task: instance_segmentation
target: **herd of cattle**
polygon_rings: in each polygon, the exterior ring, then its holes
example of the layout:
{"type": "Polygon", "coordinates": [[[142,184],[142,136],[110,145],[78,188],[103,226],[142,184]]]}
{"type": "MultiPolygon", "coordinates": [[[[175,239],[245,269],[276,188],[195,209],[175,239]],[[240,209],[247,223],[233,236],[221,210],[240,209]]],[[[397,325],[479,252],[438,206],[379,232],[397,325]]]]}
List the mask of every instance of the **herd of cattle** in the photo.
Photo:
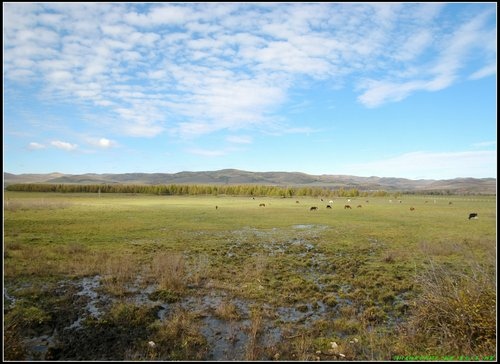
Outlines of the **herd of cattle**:
{"type": "MultiPolygon", "coordinates": [[[[478,218],[478,214],[476,213],[469,213],[469,217],[468,218],[469,220],[478,218]]],[[[328,209],[332,209],[333,200],[330,200],[328,205],[327,203],[326,208],[328,209]]],[[[319,207],[315,206],[311,206],[309,210],[312,211],[317,211],[319,207]]],[[[352,209],[352,208],[349,204],[345,204],[343,209],[352,209]]],[[[259,207],[263,207],[267,206],[263,203],[259,203],[259,207]]],[[[415,207],[410,207],[409,210],[411,211],[415,211],[415,207]]],[[[357,208],[362,208],[362,205],[357,205],[357,208]]],[[[402,200],[398,200],[399,203],[402,203],[402,200]]],[[[300,203],[297,199],[296,201],[297,204],[300,203]]],[[[350,198],[346,201],[351,202],[350,198]]],[[[452,202],[449,202],[449,205],[452,205],[452,202]]],[[[366,199],[366,203],[369,203],[368,199],[367,201],[366,199]]],[[[392,203],[392,200],[389,200],[390,203],[392,203]]],[[[425,201],[426,204],[429,201],[425,201]]],[[[216,205],[216,209],[218,208],[216,205]]],[[[320,200],[323,201],[323,199],[320,200]]],[[[436,202],[435,200],[434,203],[436,202]]]]}

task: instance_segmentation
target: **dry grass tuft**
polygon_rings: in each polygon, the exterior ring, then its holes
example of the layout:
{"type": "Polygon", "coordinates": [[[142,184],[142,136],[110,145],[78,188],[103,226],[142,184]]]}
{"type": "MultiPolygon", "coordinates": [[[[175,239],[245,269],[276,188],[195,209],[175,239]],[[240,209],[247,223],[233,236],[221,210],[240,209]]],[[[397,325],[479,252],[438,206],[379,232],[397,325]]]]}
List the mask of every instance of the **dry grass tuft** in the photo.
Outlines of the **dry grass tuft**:
{"type": "Polygon", "coordinates": [[[151,274],[156,282],[158,283],[158,289],[163,290],[169,290],[175,292],[182,292],[186,286],[186,282],[185,261],[182,255],[178,253],[165,252],[155,255],[151,263],[151,274]]]}
{"type": "Polygon", "coordinates": [[[107,292],[117,296],[122,296],[126,294],[127,290],[127,284],[135,280],[137,276],[137,270],[138,268],[133,258],[127,255],[123,256],[116,256],[108,255],[104,261],[102,270],[103,274],[103,286],[107,292]]]}
{"type": "Polygon", "coordinates": [[[156,332],[152,340],[154,342],[158,357],[162,359],[175,360],[203,360],[206,353],[206,340],[200,332],[198,318],[195,313],[190,312],[182,308],[176,308],[161,325],[156,332]]]}
{"type": "Polygon", "coordinates": [[[461,272],[453,272],[443,266],[437,266],[431,261],[430,268],[420,277],[419,282],[422,292],[415,302],[411,317],[402,330],[411,349],[420,353],[424,347],[436,353],[467,355],[490,355],[496,351],[496,297],[495,274],[490,270],[478,264],[472,264],[461,272]]]}
{"type": "Polygon", "coordinates": [[[228,321],[238,320],[240,318],[240,314],[239,314],[236,306],[234,303],[223,300],[217,307],[215,311],[215,315],[220,318],[225,320],[228,321]]]}
{"type": "Polygon", "coordinates": [[[263,329],[263,314],[260,308],[253,308],[251,311],[251,323],[249,329],[248,342],[246,348],[245,356],[245,360],[251,361],[256,360],[260,357],[261,351],[258,341],[263,329]]]}

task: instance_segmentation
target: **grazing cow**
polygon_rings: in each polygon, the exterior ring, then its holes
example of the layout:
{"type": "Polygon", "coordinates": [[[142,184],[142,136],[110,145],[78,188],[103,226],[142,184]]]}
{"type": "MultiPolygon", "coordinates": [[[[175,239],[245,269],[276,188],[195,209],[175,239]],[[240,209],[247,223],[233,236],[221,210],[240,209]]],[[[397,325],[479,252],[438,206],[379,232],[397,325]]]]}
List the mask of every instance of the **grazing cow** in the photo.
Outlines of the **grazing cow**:
{"type": "Polygon", "coordinates": [[[265,207],[265,205],[266,204],[263,203],[259,204],[259,207],[265,207]]]}
{"type": "Polygon", "coordinates": [[[350,205],[346,205],[345,204],[344,209],[351,209],[351,206],[350,205]]]}
{"type": "Polygon", "coordinates": [[[416,209],[414,207],[410,207],[410,211],[414,211],[416,209]]]}
{"type": "Polygon", "coordinates": [[[326,207],[327,209],[331,209],[332,208],[331,205],[327,205],[326,207]]]}
{"type": "Polygon", "coordinates": [[[296,202],[296,203],[300,203],[297,199],[296,202]]]}
{"type": "Polygon", "coordinates": [[[215,206],[216,210],[218,209],[218,206],[215,206]]]}
{"type": "Polygon", "coordinates": [[[369,200],[364,201],[367,203],[369,203],[369,200]]]}
{"type": "Polygon", "coordinates": [[[351,202],[350,198],[349,200],[348,198],[347,202],[351,202]]]}
{"type": "Polygon", "coordinates": [[[449,204],[450,205],[454,204],[450,201],[449,204]]]}
{"type": "Polygon", "coordinates": [[[316,210],[319,209],[315,206],[311,206],[313,207],[310,207],[310,211],[316,210]]]}
{"type": "Polygon", "coordinates": [[[478,217],[478,214],[476,213],[470,213],[469,216],[469,220],[474,218],[475,219],[479,218],[478,217]]]}
{"type": "Polygon", "coordinates": [[[321,201],[323,201],[323,198],[321,198],[321,201]]]}
{"type": "Polygon", "coordinates": [[[362,205],[358,205],[357,208],[362,208],[362,205]]]}
{"type": "Polygon", "coordinates": [[[334,202],[335,201],[331,200],[330,199],[329,204],[333,204],[334,202]]]}

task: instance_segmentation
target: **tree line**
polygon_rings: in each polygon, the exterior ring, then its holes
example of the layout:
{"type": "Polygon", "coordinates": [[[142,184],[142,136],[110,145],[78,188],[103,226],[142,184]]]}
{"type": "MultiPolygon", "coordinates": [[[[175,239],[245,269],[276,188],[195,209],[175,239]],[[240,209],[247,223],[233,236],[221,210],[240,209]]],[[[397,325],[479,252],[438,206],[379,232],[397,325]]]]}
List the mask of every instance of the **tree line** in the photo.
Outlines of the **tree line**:
{"type": "Polygon", "coordinates": [[[6,191],[39,192],[78,193],[128,193],[143,194],[166,195],[220,195],[260,197],[265,196],[286,198],[291,197],[309,196],[310,197],[345,197],[384,196],[389,195],[386,191],[366,192],[362,192],[355,188],[349,189],[335,189],[324,187],[292,187],[257,185],[191,185],[181,184],[159,185],[115,184],[49,184],[29,183],[27,184],[11,184],[6,187],[6,191]]]}
{"type": "Polygon", "coordinates": [[[461,191],[443,190],[421,191],[394,191],[388,192],[383,190],[361,191],[356,188],[308,187],[301,187],[258,185],[208,185],[186,184],[145,185],[133,184],[54,184],[31,183],[11,184],[6,186],[6,191],[39,192],[80,193],[125,193],[167,195],[212,195],[251,196],[294,197],[306,196],[313,197],[369,197],[383,197],[390,196],[399,197],[403,194],[422,195],[452,195],[456,194],[467,195],[476,195],[481,193],[474,193],[461,191]]]}

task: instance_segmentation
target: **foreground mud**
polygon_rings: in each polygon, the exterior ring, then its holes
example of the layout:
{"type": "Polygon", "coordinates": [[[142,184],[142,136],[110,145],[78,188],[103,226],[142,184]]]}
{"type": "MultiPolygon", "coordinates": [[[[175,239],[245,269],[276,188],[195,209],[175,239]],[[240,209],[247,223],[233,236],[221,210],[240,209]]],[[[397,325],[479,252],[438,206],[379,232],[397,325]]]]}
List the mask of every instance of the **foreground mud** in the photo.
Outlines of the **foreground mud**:
{"type": "MultiPolygon", "coordinates": [[[[396,321],[374,306],[366,310],[360,302],[353,303],[353,282],[344,281],[337,271],[338,267],[317,245],[318,235],[327,227],[308,225],[294,225],[289,234],[277,229],[265,231],[250,228],[232,232],[227,244],[202,264],[205,275],[197,280],[190,276],[200,267],[200,257],[195,257],[196,266],[185,275],[186,283],[181,292],[161,288],[145,276],[139,275],[118,290],[109,288],[116,279],[99,275],[47,283],[22,283],[10,284],[4,289],[5,313],[10,323],[6,330],[11,346],[10,359],[39,360],[281,360],[355,359],[354,354],[360,352],[358,336],[361,328],[355,319],[371,314],[367,320],[374,324],[383,319],[386,326],[391,327],[396,321]],[[344,341],[343,351],[328,337],[344,341]]],[[[402,307],[406,304],[402,293],[393,303],[402,307]]]]}

